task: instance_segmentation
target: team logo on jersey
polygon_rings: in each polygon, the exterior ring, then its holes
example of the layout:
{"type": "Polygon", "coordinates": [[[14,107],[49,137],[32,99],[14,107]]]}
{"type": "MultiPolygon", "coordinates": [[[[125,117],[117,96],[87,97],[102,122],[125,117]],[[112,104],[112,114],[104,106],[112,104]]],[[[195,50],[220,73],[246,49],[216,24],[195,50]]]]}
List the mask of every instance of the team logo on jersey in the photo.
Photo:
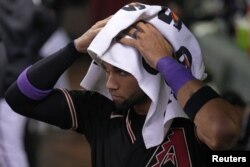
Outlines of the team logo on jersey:
{"type": "Polygon", "coordinates": [[[157,147],[154,153],[146,166],[149,167],[161,167],[165,166],[172,167],[179,167],[183,166],[187,167],[191,167],[191,162],[185,136],[184,129],[182,128],[173,128],[175,129],[171,129],[171,133],[169,133],[165,140],[161,145],[157,147]]]}

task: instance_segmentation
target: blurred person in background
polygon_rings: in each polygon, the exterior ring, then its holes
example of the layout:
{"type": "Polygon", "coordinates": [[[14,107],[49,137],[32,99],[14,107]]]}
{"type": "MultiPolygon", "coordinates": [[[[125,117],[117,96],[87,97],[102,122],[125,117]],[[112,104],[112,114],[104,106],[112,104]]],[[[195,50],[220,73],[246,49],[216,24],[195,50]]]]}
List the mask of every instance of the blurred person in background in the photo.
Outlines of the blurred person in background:
{"type": "Polygon", "coordinates": [[[250,142],[250,112],[249,107],[247,104],[240,95],[240,94],[235,91],[229,90],[231,91],[227,90],[229,91],[225,91],[222,93],[222,97],[228,101],[235,107],[239,114],[242,118],[241,134],[239,139],[237,143],[234,147],[235,150],[246,150],[250,151],[250,146],[249,148],[250,142]]]}
{"type": "Polygon", "coordinates": [[[28,119],[13,112],[6,102],[3,96],[7,88],[18,76],[21,71],[42,57],[39,54],[40,50],[45,43],[56,29],[57,25],[54,14],[49,10],[43,6],[34,4],[32,0],[17,0],[13,1],[5,0],[0,0],[0,34],[1,38],[0,51],[1,66],[0,81],[0,156],[0,167],[21,167],[36,166],[35,161],[36,163],[36,139],[34,135],[29,135],[29,131],[26,129],[29,121],[28,119]]]}

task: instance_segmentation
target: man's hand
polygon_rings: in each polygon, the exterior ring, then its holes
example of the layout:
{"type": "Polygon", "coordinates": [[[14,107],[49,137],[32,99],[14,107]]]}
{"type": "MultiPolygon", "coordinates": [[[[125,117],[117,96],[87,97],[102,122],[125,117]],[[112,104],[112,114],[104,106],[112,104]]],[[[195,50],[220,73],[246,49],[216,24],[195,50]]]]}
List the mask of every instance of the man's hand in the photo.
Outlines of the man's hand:
{"type": "Polygon", "coordinates": [[[137,49],[147,62],[152,68],[156,68],[157,63],[160,58],[167,56],[171,56],[173,51],[173,49],[171,45],[156,28],[152,25],[148,23],[142,22],[140,21],[125,31],[125,35],[128,35],[133,38],[121,37],[118,41],[121,43],[125,45],[131,46],[137,49]]]}
{"type": "Polygon", "coordinates": [[[87,49],[90,44],[95,37],[100,31],[107,23],[112,16],[109,16],[109,17],[103,20],[97,22],[89,29],[82,35],[76,39],[75,39],[74,43],[77,51],[82,53],[86,53],[87,51],[87,49]]]}

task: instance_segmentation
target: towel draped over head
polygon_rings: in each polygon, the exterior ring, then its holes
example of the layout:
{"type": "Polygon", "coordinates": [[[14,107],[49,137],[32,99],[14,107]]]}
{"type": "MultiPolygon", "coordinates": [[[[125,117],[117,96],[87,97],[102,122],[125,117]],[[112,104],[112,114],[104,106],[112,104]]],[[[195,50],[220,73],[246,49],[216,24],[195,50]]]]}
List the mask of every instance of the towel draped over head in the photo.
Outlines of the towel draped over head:
{"type": "Polygon", "coordinates": [[[166,83],[160,73],[158,73],[149,68],[142,57],[136,49],[129,46],[125,46],[115,41],[115,37],[121,32],[136,22],[140,20],[150,23],[155,26],[172,45],[177,59],[181,63],[186,63],[187,67],[191,69],[193,76],[198,79],[204,79],[206,76],[200,48],[196,38],[169,8],[155,5],[148,5],[140,3],[134,3],[123,6],[119,11],[115,13],[103,29],[96,36],[88,48],[88,52],[93,59],[88,71],[80,85],[86,89],[96,91],[111,99],[110,95],[105,85],[106,82],[104,70],[98,65],[94,61],[98,63],[101,61],[107,62],[133,75],[136,79],[140,87],[152,101],[143,126],[142,132],[143,138],[146,148],[153,147],[160,144],[168,131],[173,119],[179,117],[188,118],[174,96],[170,88],[166,83]]]}

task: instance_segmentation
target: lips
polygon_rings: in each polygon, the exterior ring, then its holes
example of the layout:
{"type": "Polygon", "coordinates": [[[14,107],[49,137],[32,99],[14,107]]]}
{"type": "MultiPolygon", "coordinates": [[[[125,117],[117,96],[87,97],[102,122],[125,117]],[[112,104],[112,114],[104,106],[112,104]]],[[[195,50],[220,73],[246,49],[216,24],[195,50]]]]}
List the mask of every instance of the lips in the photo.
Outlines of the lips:
{"type": "Polygon", "coordinates": [[[123,101],[125,99],[123,97],[115,95],[111,95],[111,96],[113,100],[113,101],[118,102],[123,101]]]}

